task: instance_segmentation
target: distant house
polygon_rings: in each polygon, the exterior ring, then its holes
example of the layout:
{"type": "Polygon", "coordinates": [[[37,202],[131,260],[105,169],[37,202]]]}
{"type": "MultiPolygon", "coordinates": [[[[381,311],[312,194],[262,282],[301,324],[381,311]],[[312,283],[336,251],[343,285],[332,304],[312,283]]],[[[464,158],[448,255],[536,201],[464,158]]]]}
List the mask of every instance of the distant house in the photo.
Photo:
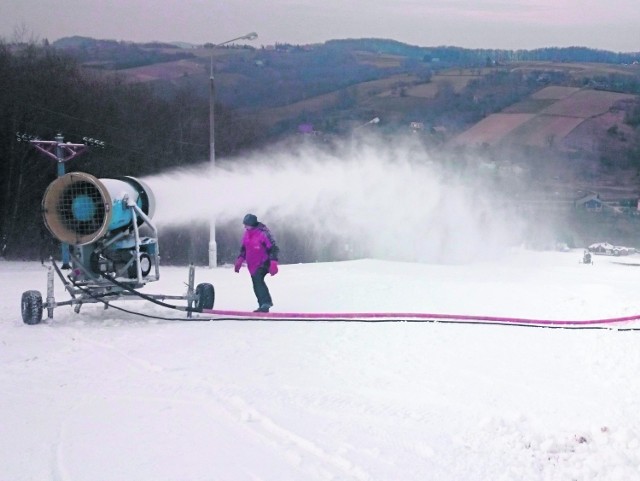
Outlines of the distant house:
{"type": "Polygon", "coordinates": [[[551,80],[551,76],[550,78],[549,74],[543,73],[537,77],[537,82],[541,84],[548,84],[551,80]]]}
{"type": "Polygon", "coordinates": [[[297,128],[297,130],[299,134],[310,135],[316,135],[319,133],[315,130],[313,125],[308,123],[303,123],[305,124],[299,124],[297,128]]]}
{"type": "Polygon", "coordinates": [[[624,256],[636,253],[636,250],[633,248],[622,246],[615,246],[607,242],[602,242],[593,244],[588,247],[588,251],[594,254],[601,255],[624,256]]]}
{"type": "Polygon", "coordinates": [[[626,213],[631,213],[636,206],[637,199],[626,199],[614,201],[603,201],[597,193],[591,193],[580,198],[575,201],[575,209],[584,210],[588,212],[600,212],[605,211],[610,214],[619,215],[626,213]]]}
{"type": "Polygon", "coordinates": [[[598,194],[594,193],[589,194],[580,198],[575,201],[575,208],[585,210],[589,212],[601,212],[603,208],[603,203],[598,194]]]}
{"type": "Polygon", "coordinates": [[[410,125],[412,132],[420,132],[424,130],[424,123],[420,122],[411,122],[410,125]]]}

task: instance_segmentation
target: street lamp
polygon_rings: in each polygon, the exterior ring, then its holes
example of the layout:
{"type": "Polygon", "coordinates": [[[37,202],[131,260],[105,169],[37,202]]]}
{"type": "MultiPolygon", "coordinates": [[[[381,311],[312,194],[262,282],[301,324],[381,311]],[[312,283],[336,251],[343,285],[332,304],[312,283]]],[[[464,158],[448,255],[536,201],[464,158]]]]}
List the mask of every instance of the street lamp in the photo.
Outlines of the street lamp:
{"type": "Polygon", "coordinates": [[[366,127],[367,125],[376,124],[380,122],[380,118],[378,117],[376,117],[370,120],[365,123],[358,126],[353,129],[354,131],[366,127]]]}
{"type": "MultiPolygon", "coordinates": [[[[209,104],[210,152],[211,175],[215,175],[215,115],[214,111],[215,97],[215,86],[213,72],[213,59],[214,49],[221,46],[240,40],[255,40],[258,36],[256,32],[251,33],[232,39],[211,46],[210,67],[210,81],[209,104]]],[[[217,267],[216,221],[214,216],[210,221],[209,257],[209,268],[217,267]]]]}

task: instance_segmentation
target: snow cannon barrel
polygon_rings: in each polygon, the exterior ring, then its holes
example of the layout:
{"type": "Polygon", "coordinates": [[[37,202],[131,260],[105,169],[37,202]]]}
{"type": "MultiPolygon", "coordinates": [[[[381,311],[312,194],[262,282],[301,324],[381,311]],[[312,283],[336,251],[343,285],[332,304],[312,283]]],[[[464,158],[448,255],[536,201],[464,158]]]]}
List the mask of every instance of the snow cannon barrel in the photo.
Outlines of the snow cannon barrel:
{"type": "MultiPolygon", "coordinates": [[[[96,241],[110,233],[120,231],[132,226],[135,218],[129,203],[134,202],[148,218],[152,218],[155,210],[155,199],[149,187],[141,181],[132,177],[123,177],[116,179],[99,179],[89,174],[81,172],[72,172],[58,178],[48,186],[42,201],[43,218],[46,226],[53,236],[62,242],[75,245],[85,245],[96,241]]],[[[137,217],[138,226],[144,221],[137,217]]]]}

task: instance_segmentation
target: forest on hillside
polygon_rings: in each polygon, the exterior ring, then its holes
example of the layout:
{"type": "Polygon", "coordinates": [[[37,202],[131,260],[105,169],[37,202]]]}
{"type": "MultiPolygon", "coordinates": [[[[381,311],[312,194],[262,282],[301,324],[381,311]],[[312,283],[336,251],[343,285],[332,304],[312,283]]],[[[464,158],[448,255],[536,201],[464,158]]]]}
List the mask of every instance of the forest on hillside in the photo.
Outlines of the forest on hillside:
{"type": "MultiPolygon", "coordinates": [[[[619,64],[632,64],[640,61],[640,52],[615,52],[584,47],[548,47],[528,50],[484,49],[473,49],[451,46],[415,46],[388,39],[366,38],[364,39],[335,39],[320,44],[298,45],[283,43],[276,44],[273,49],[242,44],[242,48],[260,51],[314,52],[320,59],[335,55],[339,57],[354,51],[363,51],[379,54],[396,55],[425,62],[432,62],[435,58],[445,66],[470,67],[486,66],[487,61],[538,61],[561,62],[585,62],[619,64]]],[[[110,68],[121,68],[194,57],[188,48],[181,47],[168,43],[157,42],[137,44],[132,42],[99,39],[77,36],[57,39],[51,45],[69,53],[82,62],[106,61],[110,63],[110,68]]]]}
{"type": "MultiPolygon", "coordinates": [[[[414,75],[423,81],[428,81],[433,74],[451,68],[474,69],[499,66],[511,62],[599,63],[617,65],[629,65],[640,62],[640,53],[621,53],[578,47],[558,48],[554,47],[526,50],[470,49],[450,46],[420,47],[384,39],[345,39],[310,45],[277,44],[270,48],[247,45],[234,45],[221,48],[234,54],[222,55],[216,63],[216,70],[234,75],[234,84],[218,92],[222,101],[237,108],[264,108],[287,104],[361,83],[388,77],[397,74],[414,75]],[[376,57],[395,56],[398,62],[376,64],[376,57]],[[365,61],[360,61],[358,57],[362,52],[372,55],[365,61]]],[[[200,58],[194,54],[200,47],[194,45],[192,49],[161,43],[137,44],[130,42],[94,39],[83,37],[69,37],[54,41],[51,46],[71,56],[87,68],[115,71],[124,71],[129,68],[187,59],[204,64],[208,57],[200,58]]],[[[640,82],[638,78],[610,73],[602,78],[592,79],[606,88],[628,93],[640,94],[640,82]]],[[[208,73],[204,67],[202,73],[208,73]]]]}
{"type": "MultiPolygon", "coordinates": [[[[60,133],[65,141],[76,144],[90,143],[88,151],[64,166],[66,171],[80,170],[89,172],[98,177],[115,177],[123,175],[141,176],[179,166],[191,165],[209,158],[208,106],[186,88],[177,89],[169,95],[157,95],[151,85],[125,83],[115,77],[96,77],[88,74],[75,59],[49,46],[33,44],[18,46],[0,43],[0,193],[0,257],[15,258],[41,256],[49,235],[41,222],[40,204],[43,192],[57,174],[57,162],[37,151],[29,141],[34,139],[51,141],[60,133]]],[[[216,144],[218,155],[229,155],[252,145],[260,139],[260,132],[252,130],[251,122],[242,121],[242,129],[237,128],[239,121],[231,110],[217,104],[216,144]]]]}

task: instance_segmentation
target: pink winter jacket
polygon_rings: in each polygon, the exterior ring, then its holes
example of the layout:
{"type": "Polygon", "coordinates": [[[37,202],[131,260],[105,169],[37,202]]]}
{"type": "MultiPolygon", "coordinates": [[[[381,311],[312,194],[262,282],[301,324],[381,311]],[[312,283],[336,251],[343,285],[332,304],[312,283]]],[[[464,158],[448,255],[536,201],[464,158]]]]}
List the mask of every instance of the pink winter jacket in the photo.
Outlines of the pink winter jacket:
{"type": "Polygon", "coordinates": [[[248,269],[251,275],[254,275],[261,266],[268,268],[269,261],[273,260],[277,261],[279,249],[272,235],[267,227],[261,222],[255,227],[245,230],[243,237],[238,259],[242,259],[246,260],[248,269]]]}

